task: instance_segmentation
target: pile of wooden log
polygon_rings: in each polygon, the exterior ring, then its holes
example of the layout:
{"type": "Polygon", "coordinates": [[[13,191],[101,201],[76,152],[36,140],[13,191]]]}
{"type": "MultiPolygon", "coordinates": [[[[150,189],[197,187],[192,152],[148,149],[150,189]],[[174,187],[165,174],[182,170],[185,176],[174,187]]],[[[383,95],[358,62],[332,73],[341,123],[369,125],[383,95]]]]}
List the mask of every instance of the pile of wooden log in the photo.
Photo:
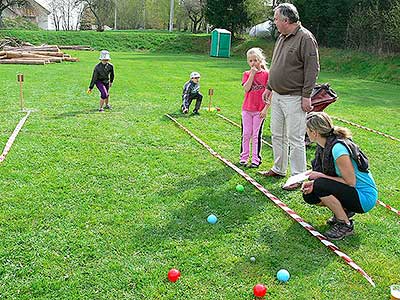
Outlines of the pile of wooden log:
{"type": "Polygon", "coordinates": [[[16,47],[4,46],[2,51],[0,51],[0,64],[19,64],[42,65],[52,63],[59,63],[63,61],[76,62],[80,60],[67,54],[63,53],[57,45],[43,45],[41,46],[28,46],[16,47]]]}
{"type": "Polygon", "coordinates": [[[59,45],[58,47],[62,50],[81,50],[92,51],[94,50],[91,46],[87,45],[59,45]]]}

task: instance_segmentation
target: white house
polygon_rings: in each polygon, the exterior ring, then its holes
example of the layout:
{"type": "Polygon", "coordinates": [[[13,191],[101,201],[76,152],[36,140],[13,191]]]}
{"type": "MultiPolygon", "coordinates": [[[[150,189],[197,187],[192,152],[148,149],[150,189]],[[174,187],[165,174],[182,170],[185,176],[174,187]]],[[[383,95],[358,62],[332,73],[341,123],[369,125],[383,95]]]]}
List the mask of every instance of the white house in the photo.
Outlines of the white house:
{"type": "Polygon", "coordinates": [[[48,16],[50,13],[50,11],[38,2],[34,0],[27,0],[27,3],[22,7],[15,6],[6,8],[3,12],[2,17],[5,18],[11,18],[22,17],[27,19],[33,23],[37,24],[40,28],[48,30],[48,16]]]}

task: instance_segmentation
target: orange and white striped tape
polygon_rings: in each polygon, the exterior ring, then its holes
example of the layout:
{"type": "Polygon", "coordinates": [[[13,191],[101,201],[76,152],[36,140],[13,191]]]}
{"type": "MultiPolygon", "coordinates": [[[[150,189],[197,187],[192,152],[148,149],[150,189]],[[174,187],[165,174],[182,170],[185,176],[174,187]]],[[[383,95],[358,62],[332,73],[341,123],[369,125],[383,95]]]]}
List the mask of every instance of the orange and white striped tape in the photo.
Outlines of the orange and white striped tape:
{"type": "Polygon", "coordinates": [[[391,206],[386,204],[383,202],[379,200],[376,202],[382,206],[386,208],[400,216],[400,211],[396,209],[391,206]]]}

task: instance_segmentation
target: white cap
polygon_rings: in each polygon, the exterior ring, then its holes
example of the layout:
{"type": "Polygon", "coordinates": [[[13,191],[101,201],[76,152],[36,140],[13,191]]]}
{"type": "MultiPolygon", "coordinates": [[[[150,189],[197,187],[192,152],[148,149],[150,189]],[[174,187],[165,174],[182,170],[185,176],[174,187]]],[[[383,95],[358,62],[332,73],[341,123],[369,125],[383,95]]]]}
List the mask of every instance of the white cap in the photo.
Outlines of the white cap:
{"type": "Polygon", "coordinates": [[[105,50],[102,50],[100,54],[99,60],[110,60],[110,55],[109,51],[105,50]]]}
{"type": "Polygon", "coordinates": [[[201,73],[196,72],[192,72],[190,75],[191,80],[193,78],[197,78],[195,77],[199,78],[201,77],[200,74],[201,73]]]}

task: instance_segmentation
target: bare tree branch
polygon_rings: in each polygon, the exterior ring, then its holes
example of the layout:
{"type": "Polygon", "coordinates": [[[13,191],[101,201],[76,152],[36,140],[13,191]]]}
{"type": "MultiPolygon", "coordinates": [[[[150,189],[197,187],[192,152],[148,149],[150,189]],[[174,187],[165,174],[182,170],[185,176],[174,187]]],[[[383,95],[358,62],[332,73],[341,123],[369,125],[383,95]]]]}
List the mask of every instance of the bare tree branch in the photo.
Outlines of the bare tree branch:
{"type": "Polygon", "coordinates": [[[184,9],[188,18],[192,21],[192,31],[193,33],[197,33],[200,28],[201,24],[201,23],[204,19],[205,4],[205,0],[182,0],[181,5],[184,9]]]}
{"type": "Polygon", "coordinates": [[[114,6],[114,2],[111,0],[77,0],[76,3],[81,3],[91,11],[96,19],[97,31],[103,31],[106,21],[110,16],[110,10],[111,12],[114,6]]]}
{"type": "Polygon", "coordinates": [[[2,16],[3,12],[5,9],[10,8],[14,6],[18,6],[20,7],[24,6],[27,2],[26,0],[0,0],[0,28],[1,28],[3,24],[2,23],[2,16]]]}

